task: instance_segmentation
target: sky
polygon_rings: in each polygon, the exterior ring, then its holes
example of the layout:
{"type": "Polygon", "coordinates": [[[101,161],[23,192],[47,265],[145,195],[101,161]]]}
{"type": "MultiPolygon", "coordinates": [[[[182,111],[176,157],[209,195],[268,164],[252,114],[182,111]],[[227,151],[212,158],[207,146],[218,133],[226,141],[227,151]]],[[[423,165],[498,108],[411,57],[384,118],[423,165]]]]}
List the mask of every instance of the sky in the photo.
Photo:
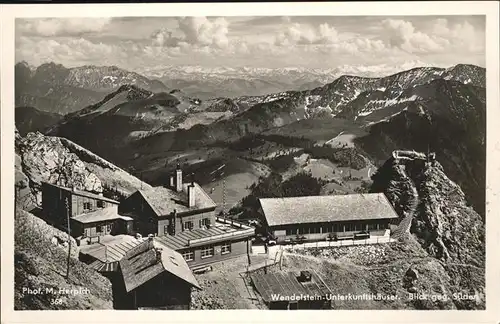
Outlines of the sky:
{"type": "Polygon", "coordinates": [[[232,17],[134,17],[112,18],[16,18],[16,62],[25,61],[34,66],[51,61],[69,67],[88,65],[115,65],[122,68],[135,71],[170,65],[186,65],[210,68],[223,67],[247,67],[270,68],[299,67],[319,69],[336,68],[340,66],[371,66],[415,64],[446,67],[461,63],[485,66],[485,16],[280,16],[232,17]]]}

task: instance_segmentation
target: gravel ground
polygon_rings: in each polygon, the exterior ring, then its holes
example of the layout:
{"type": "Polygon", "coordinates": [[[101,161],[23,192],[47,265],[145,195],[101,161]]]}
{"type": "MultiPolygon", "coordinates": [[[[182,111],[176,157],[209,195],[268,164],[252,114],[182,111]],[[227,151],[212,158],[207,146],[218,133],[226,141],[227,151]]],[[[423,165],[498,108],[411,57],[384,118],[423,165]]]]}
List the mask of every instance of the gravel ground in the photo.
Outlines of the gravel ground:
{"type": "MultiPolygon", "coordinates": [[[[203,290],[192,293],[192,309],[260,309],[264,307],[255,298],[255,293],[252,288],[246,285],[244,280],[239,274],[245,272],[248,265],[248,260],[246,254],[236,258],[214,264],[212,271],[203,274],[195,275],[203,290]]],[[[265,255],[252,255],[251,260],[252,264],[263,262],[268,257],[265,255]]]]}

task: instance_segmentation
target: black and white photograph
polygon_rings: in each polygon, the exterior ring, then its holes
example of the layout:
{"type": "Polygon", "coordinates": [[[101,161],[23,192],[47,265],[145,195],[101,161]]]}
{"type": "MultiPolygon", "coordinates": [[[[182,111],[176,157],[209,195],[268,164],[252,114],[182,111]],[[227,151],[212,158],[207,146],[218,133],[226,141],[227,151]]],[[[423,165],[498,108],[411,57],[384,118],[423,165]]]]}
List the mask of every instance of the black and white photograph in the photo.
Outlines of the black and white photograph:
{"type": "Polygon", "coordinates": [[[487,148],[487,96],[487,19],[486,14],[378,15],[336,15],[333,2],[330,9],[315,15],[270,12],[266,15],[246,15],[244,9],[236,15],[174,15],[165,11],[154,15],[21,17],[14,18],[13,108],[2,103],[2,111],[11,110],[15,125],[13,153],[13,215],[1,213],[13,223],[13,306],[16,311],[53,310],[447,310],[486,310],[486,280],[486,220],[495,217],[487,206],[487,165],[494,164],[487,148]]]}

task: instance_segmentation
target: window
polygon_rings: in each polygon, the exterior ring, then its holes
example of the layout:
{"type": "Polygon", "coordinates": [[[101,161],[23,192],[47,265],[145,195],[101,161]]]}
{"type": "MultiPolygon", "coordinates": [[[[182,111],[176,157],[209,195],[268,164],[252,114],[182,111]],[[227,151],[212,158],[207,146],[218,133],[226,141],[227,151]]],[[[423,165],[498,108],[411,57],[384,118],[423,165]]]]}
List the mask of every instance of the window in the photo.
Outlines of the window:
{"type": "Polygon", "coordinates": [[[112,226],[112,224],[110,223],[106,225],[107,232],[111,232],[112,226]]]}
{"type": "Polygon", "coordinates": [[[190,250],[191,251],[186,251],[182,253],[183,258],[187,261],[193,261],[194,259],[194,251],[190,250]]]}
{"type": "Polygon", "coordinates": [[[294,235],[294,234],[291,229],[287,229],[286,231],[286,235],[294,235]]]}
{"type": "Polygon", "coordinates": [[[231,244],[229,243],[223,243],[221,246],[221,254],[227,254],[231,252],[231,244]]]}
{"type": "Polygon", "coordinates": [[[208,246],[203,248],[202,247],[201,254],[201,258],[205,258],[212,257],[214,254],[214,247],[212,246],[208,246]]]}
{"type": "Polygon", "coordinates": [[[185,231],[186,229],[188,230],[192,230],[194,226],[192,221],[187,221],[185,222],[184,223],[184,227],[185,231]]]}
{"type": "Polygon", "coordinates": [[[320,227],[315,226],[310,228],[310,232],[311,234],[315,234],[320,233],[320,227]]]}
{"type": "Polygon", "coordinates": [[[164,234],[168,234],[169,226],[168,225],[164,225],[164,234]]]}
{"type": "Polygon", "coordinates": [[[206,226],[206,227],[210,226],[210,219],[208,218],[204,218],[201,220],[201,224],[200,228],[202,226],[206,226]]]}
{"type": "Polygon", "coordinates": [[[84,202],[83,205],[83,209],[86,210],[90,210],[91,208],[91,203],[89,202],[84,202]]]}
{"type": "Polygon", "coordinates": [[[97,233],[101,233],[102,232],[102,228],[100,224],[97,224],[96,227],[96,231],[97,233]]]}
{"type": "Polygon", "coordinates": [[[97,203],[97,207],[100,208],[104,208],[105,206],[105,202],[100,200],[98,200],[97,203]]]}

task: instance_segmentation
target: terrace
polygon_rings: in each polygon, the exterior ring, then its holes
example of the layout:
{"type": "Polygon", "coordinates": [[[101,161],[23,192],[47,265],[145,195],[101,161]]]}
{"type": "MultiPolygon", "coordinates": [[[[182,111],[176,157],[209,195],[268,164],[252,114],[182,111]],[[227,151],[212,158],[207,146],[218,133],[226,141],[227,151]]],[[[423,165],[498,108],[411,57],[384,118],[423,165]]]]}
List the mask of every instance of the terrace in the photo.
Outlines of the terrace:
{"type": "Polygon", "coordinates": [[[197,229],[185,231],[178,233],[174,236],[169,235],[156,237],[155,239],[159,242],[175,250],[191,247],[194,247],[224,241],[231,239],[231,240],[253,236],[255,232],[254,228],[235,221],[216,217],[216,224],[206,229],[197,229]]]}

